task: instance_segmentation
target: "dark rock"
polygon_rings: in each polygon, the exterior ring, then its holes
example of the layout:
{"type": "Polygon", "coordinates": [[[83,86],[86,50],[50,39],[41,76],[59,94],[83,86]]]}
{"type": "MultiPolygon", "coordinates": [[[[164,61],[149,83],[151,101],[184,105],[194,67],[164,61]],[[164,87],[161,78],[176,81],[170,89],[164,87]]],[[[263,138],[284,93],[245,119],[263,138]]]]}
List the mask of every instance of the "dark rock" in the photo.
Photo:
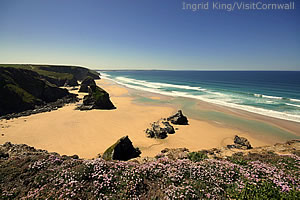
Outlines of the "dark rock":
{"type": "Polygon", "coordinates": [[[151,128],[150,129],[146,129],[146,133],[147,137],[153,138],[157,138],[162,139],[166,138],[168,134],[172,134],[175,133],[174,127],[172,125],[171,126],[169,122],[165,121],[163,120],[164,119],[160,120],[151,124],[151,128]]]}
{"type": "Polygon", "coordinates": [[[79,101],[76,94],[69,94],[69,95],[57,100],[58,101],[48,103],[43,105],[35,106],[34,109],[32,109],[17,113],[13,113],[1,116],[0,119],[5,119],[10,120],[8,119],[16,118],[24,116],[28,116],[34,114],[45,112],[49,112],[53,110],[57,110],[57,109],[62,107],[66,104],[78,102],[79,101]]]}
{"type": "Polygon", "coordinates": [[[64,87],[71,87],[78,86],[79,85],[77,81],[73,75],[73,78],[71,79],[67,79],[64,84],[64,87]]]}
{"type": "Polygon", "coordinates": [[[234,139],[234,143],[236,148],[241,149],[252,149],[252,147],[250,143],[246,138],[242,137],[240,137],[236,135],[234,139]]]}
{"type": "Polygon", "coordinates": [[[90,86],[89,93],[89,95],[84,96],[83,103],[83,104],[78,107],[79,110],[83,110],[100,109],[115,109],[115,107],[111,101],[110,100],[109,94],[104,90],[101,88],[97,86],[90,86]]]}
{"type": "Polygon", "coordinates": [[[186,116],[183,115],[181,110],[177,110],[179,111],[175,114],[167,118],[168,121],[171,121],[171,123],[179,125],[188,125],[188,121],[186,116]]]}
{"type": "Polygon", "coordinates": [[[231,145],[227,145],[227,148],[230,149],[236,148],[237,147],[233,144],[231,145]]]}
{"type": "Polygon", "coordinates": [[[0,151],[0,159],[4,158],[8,158],[9,156],[9,154],[4,152],[0,151]]]}
{"type": "Polygon", "coordinates": [[[140,157],[138,156],[142,153],[141,152],[138,148],[134,148],[131,141],[128,137],[129,136],[125,136],[121,138],[114,144],[105,151],[103,155],[103,159],[108,160],[119,160],[126,161],[133,158],[140,157]]]}
{"type": "Polygon", "coordinates": [[[69,156],[74,159],[79,159],[79,156],[75,154],[76,155],[69,156]]]}
{"type": "Polygon", "coordinates": [[[85,93],[89,92],[89,87],[93,87],[97,85],[96,84],[93,78],[91,77],[86,77],[82,82],[80,86],[80,88],[78,92],[87,92],[85,93]]]}
{"type": "Polygon", "coordinates": [[[5,115],[9,114],[22,112],[28,110],[33,110],[37,106],[42,106],[48,103],[56,101],[71,94],[67,91],[69,90],[59,88],[45,80],[37,73],[30,70],[20,69],[9,67],[0,67],[0,92],[1,96],[0,101],[0,116],[2,117],[5,115]]]}

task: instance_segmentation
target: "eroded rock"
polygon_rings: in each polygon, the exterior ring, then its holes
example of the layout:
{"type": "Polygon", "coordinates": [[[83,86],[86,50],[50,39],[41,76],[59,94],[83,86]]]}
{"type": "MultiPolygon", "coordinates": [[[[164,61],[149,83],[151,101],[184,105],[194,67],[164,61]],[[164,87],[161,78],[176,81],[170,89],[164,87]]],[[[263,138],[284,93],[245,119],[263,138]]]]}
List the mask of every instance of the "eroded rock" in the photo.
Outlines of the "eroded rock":
{"type": "Polygon", "coordinates": [[[171,116],[166,119],[172,123],[172,124],[183,125],[188,125],[188,120],[186,116],[184,116],[181,110],[178,110],[178,112],[171,116]]]}
{"type": "Polygon", "coordinates": [[[106,91],[101,88],[97,86],[90,86],[89,89],[89,94],[85,96],[84,95],[83,104],[78,107],[79,110],[83,110],[100,109],[114,109],[116,108],[111,101],[109,95],[106,91]]]}
{"type": "Polygon", "coordinates": [[[147,137],[154,138],[164,139],[165,138],[169,135],[167,134],[174,134],[175,132],[174,127],[167,121],[163,119],[160,120],[151,124],[151,128],[146,129],[146,133],[147,137]]]}
{"type": "Polygon", "coordinates": [[[141,151],[133,146],[131,141],[128,136],[125,136],[121,138],[114,144],[105,151],[102,157],[103,159],[108,160],[119,160],[126,161],[133,158],[139,157],[141,153],[141,151]]]}
{"type": "Polygon", "coordinates": [[[86,77],[82,82],[80,86],[80,88],[78,92],[87,92],[85,93],[89,92],[89,87],[94,86],[96,86],[96,84],[93,78],[91,77],[86,77]]]}

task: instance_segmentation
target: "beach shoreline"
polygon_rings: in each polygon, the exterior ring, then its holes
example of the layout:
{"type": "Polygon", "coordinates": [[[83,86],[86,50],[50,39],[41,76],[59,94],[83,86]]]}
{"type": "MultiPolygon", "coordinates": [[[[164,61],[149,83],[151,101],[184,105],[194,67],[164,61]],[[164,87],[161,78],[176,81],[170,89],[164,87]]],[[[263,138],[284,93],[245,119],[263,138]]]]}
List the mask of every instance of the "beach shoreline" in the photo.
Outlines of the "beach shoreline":
{"type": "MultiPolygon", "coordinates": [[[[77,104],[70,104],[58,110],[47,113],[43,113],[15,119],[0,121],[0,125],[4,136],[1,136],[0,143],[4,143],[8,141],[15,143],[24,143],[39,148],[68,155],[76,154],[83,158],[95,158],[99,153],[101,154],[118,139],[123,136],[128,135],[132,141],[134,146],[139,147],[142,152],[141,157],[152,157],[160,153],[163,148],[178,148],[183,147],[187,148],[191,151],[195,151],[225,146],[233,143],[233,139],[235,135],[246,137],[254,147],[274,144],[277,141],[270,141],[254,135],[249,131],[223,124],[219,124],[208,120],[200,120],[196,118],[186,110],[174,101],[184,101],[182,99],[139,91],[125,87],[109,80],[102,79],[95,82],[109,93],[112,101],[117,108],[114,110],[98,110],[84,111],[74,110],[77,104]],[[175,134],[169,136],[164,140],[147,138],[144,131],[146,128],[150,127],[150,123],[169,116],[175,113],[179,109],[183,109],[189,120],[189,125],[185,126],[176,125],[177,130],[175,134]],[[137,97],[142,97],[152,100],[150,103],[141,102],[137,97]],[[160,103],[163,99],[164,103],[160,103]]],[[[205,110],[214,110],[228,114],[236,114],[238,117],[253,120],[254,118],[264,122],[271,123],[279,127],[283,128],[299,130],[299,124],[290,125],[292,124],[280,120],[266,119],[268,117],[254,115],[244,112],[226,108],[204,102],[197,101],[195,106],[205,110]]],[[[83,97],[83,92],[78,96],[83,97]]]]}

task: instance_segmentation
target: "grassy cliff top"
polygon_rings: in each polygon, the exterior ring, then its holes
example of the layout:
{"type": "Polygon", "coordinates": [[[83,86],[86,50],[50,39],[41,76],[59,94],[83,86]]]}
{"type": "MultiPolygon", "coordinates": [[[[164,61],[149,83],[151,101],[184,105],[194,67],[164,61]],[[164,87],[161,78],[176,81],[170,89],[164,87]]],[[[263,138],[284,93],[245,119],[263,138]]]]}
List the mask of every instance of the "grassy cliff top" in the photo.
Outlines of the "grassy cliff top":
{"type": "Polygon", "coordinates": [[[53,78],[62,79],[71,79],[80,71],[87,71],[91,74],[95,76],[96,76],[100,75],[95,71],[83,67],[75,66],[55,65],[43,65],[25,64],[0,64],[0,67],[10,67],[14,68],[31,70],[36,72],[40,74],[41,75],[53,78]]]}
{"type": "Polygon", "coordinates": [[[200,156],[196,159],[171,159],[167,157],[161,157],[144,162],[129,161],[125,162],[117,161],[106,161],[100,158],[91,160],[80,159],[76,156],[61,156],[56,153],[49,153],[44,150],[37,150],[26,145],[18,145],[7,143],[0,146],[0,199],[158,199],[260,199],[300,199],[299,182],[299,154],[279,155],[271,152],[259,153],[254,153],[242,156],[238,155],[219,159],[200,156]]]}

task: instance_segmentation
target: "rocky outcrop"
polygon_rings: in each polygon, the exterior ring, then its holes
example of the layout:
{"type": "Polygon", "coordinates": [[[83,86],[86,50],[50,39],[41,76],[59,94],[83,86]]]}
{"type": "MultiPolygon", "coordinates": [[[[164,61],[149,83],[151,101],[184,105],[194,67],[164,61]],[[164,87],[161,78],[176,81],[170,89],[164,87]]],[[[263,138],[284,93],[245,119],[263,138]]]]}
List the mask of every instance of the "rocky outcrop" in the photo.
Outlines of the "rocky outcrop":
{"type": "Polygon", "coordinates": [[[174,134],[175,132],[174,128],[169,122],[164,119],[162,119],[158,121],[151,124],[151,128],[146,129],[146,133],[147,137],[154,138],[163,139],[167,137],[169,133],[170,134],[174,134]]]}
{"type": "Polygon", "coordinates": [[[126,161],[130,159],[135,158],[140,156],[141,152],[138,148],[134,148],[131,141],[128,137],[129,136],[125,136],[121,138],[114,144],[105,151],[102,157],[103,159],[108,160],[119,160],[126,161]]]}
{"type": "Polygon", "coordinates": [[[0,115],[0,120],[3,119],[9,120],[9,119],[27,116],[34,114],[42,113],[45,112],[49,112],[61,108],[65,105],[70,103],[74,103],[79,101],[79,100],[75,94],[69,94],[69,95],[57,100],[58,101],[48,103],[41,105],[37,105],[32,109],[26,110],[21,112],[8,114],[1,116],[0,115]]]}
{"type": "Polygon", "coordinates": [[[183,115],[181,110],[177,110],[179,111],[175,114],[167,118],[167,120],[171,122],[172,124],[183,125],[188,125],[188,121],[186,116],[183,115]]]}
{"type": "Polygon", "coordinates": [[[109,94],[104,90],[101,88],[97,86],[91,86],[89,89],[89,94],[85,96],[84,95],[83,104],[78,107],[79,110],[83,110],[100,109],[114,109],[116,108],[110,100],[109,94]]]}
{"type": "Polygon", "coordinates": [[[67,79],[64,84],[64,87],[71,87],[78,86],[79,85],[76,79],[75,78],[74,76],[72,79],[67,79]]]}
{"type": "Polygon", "coordinates": [[[90,87],[96,86],[96,84],[93,78],[91,77],[86,77],[82,82],[80,86],[80,88],[78,92],[86,92],[86,94],[89,90],[89,86],[90,87]]]}
{"type": "Polygon", "coordinates": [[[188,125],[188,121],[186,117],[183,115],[181,110],[180,109],[177,113],[167,118],[168,119],[163,118],[153,123],[151,123],[151,127],[146,129],[145,132],[147,136],[147,137],[152,138],[164,139],[165,138],[169,135],[167,134],[173,134],[175,133],[175,129],[174,128],[169,122],[169,121],[174,124],[177,125],[188,125]]]}
{"type": "Polygon", "coordinates": [[[10,157],[19,156],[38,155],[44,154],[43,155],[47,154],[60,155],[56,153],[49,153],[48,151],[44,150],[36,149],[33,147],[29,146],[25,144],[13,144],[9,142],[7,142],[2,145],[0,145],[0,154],[4,155],[6,156],[2,156],[2,158],[6,158],[10,157]]]}
{"type": "Polygon", "coordinates": [[[34,71],[14,68],[6,67],[0,67],[0,92],[1,96],[0,101],[0,116],[13,113],[17,113],[28,110],[33,110],[37,106],[43,106],[50,102],[54,102],[58,100],[71,95],[68,90],[59,88],[52,84],[42,79],[40,75],[34,71]]]}
{"type": "Polygon", "coordinates": [[[227,145],[227,147],[214,148],[207,150],[202,150],[201,152],[205,153],[209,158],[226,158],[233,155],[239,155],[242,157],[246,156],[250,154],[254,155],[255,154],[280,154],[285,154],[283,155],[294,154],[300,156],[300,140],[294,140],[290,140],[284,143],[278,143],[274,145],[269,146],[253,147],[249,148],[248,150],[246,146],[244,146],[241,148],[236,148],[235,145],[241,145],[239,144],[227,145]]]}
{"type": "Polygon", "coordinates": [[[234,139],[234,142],[236,146],[236,148],[241,148],[252,149],[252,147],[250,143],[247,139],[243,137],[239,137],[237,134],[234,139]]]}
{"type": "Polygon", "coordinates": [[[246,149],[252,149],[252,147],[250,143],[247,139],[243,137],[239,137],[237,134],[234,138],[234,144],[232,145],[227,145],[228,148],[246,149]]]}
{"type": "Polygon", "coordinates": [[[186,159],[188,158],[188,154],[190,151],[186,148],[166,148],[162,150],[161,153],[155,156],[156,159],[167,157],[169,159],[175,160],[180,159],[186,159]]]}

